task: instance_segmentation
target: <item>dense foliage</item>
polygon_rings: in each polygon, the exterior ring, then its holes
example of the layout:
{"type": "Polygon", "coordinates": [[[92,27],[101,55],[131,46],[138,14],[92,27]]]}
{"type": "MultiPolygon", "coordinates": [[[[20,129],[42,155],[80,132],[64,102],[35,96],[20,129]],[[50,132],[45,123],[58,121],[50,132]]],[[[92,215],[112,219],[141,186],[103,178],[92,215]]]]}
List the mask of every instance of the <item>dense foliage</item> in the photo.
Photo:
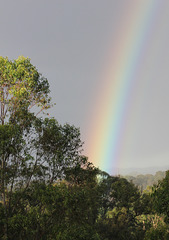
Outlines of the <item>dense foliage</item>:
{"type": "Polygon", "coordinates": [[[27,58],[21,57],[13,61],[0,57],[0,64],[0,146],[0,239],[5,240],[73,240],[114,240],[169,239],[169,172],[166,173],[166,177],[162,180],[149,191],[142,191],[133,183],[124,178],[110,175],[94,167],[82,153],[82,144],[79,129],[67,124],[62,126],[53,118],[40,118],[35,110],[40,111],[50,107],[49,85],[46,79],[41,76],[27,58]],[[34,105],[38,106],[33,111],[34,105]]]}

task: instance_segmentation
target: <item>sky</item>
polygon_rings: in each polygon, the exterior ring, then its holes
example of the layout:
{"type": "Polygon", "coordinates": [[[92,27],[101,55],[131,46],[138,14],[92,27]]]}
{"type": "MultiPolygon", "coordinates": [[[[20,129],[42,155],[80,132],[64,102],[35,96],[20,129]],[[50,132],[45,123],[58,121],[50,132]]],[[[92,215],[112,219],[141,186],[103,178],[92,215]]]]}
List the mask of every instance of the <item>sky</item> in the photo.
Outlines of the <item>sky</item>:
{"type": "MultiPolygon", "coordinates": [[[[124,116],[125,132],[120,133],[120,154],[116,162],[104,163],[104,155],[101,163],[94,160],[94,164],[109,172],[114,167],[124,167],[128,168],[135,167],[163,166],[169,164],[169,46],[169,0],[163,0],[79,0],[0,0],[0,55],[14,60],[21,55],[31,58],[32,64],[36,66],[39,72],[48,79],[50,85],[52,101],[57,104],[49,112],[51,117],[55,117],[61,124],[68,123],[80,128],[82,141],[84,141],[84,152],[92,163],[91,149],[99,152],[98,146],[94,142],[94,133],[98,130],[98,137],[103,138],[99,132],[99,118],[110,118],[104,114],[104,108],[108,102],[103,105],[99,102],[106,94],[107,76],[113,63],[118,67],[117,47],[121,50],[128,38],[130,27],[137,18],[137,12],[144,2],[146,7],[158,3],[150,19],[145,21],[143,26],[146,30],[144,44],[140,49],[142,58],[137,58],[137,72],[133,65],[134,77],[134,84],[130,86],[131,100],[127,108],[122,109],[128,113],[124,116]],[[96,121],[97,129],[93,129],[96,121]],[[111,62],[112,57],[115,62],[111,62]]],[[[138,25],[137,34],[132,35],[136,38],[141,32],[138,25]]],[[[107,128],[112,128],[110,122],[107,128]]],[[[105,138],[105,145],[108,145],[107,141],[105,138]]],[[[119,121],[119,128],[122,127],[119,121]]]]}

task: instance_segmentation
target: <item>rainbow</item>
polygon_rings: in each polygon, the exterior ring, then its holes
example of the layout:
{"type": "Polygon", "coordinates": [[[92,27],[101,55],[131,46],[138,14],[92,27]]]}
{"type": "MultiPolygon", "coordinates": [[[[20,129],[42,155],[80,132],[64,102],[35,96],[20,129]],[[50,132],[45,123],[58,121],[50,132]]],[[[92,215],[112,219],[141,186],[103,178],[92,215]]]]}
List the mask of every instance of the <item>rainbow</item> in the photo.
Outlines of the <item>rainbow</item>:
{"type": "Polygon", "coordinates": [[[140,0],[138,1],[132,1],[132,4],[128,4],[122,17],[121,24],[118,23],[119,29],[116,39],[111,48],[110,52],[103,75],[101,83],[97,90],[97,96],[92,107],[92,119],[90,119],[89,128],[89,142],[88,151],[89,161],[93,162],[93,164],[103,170],[112,174],[115,174],[119,163],[122,152],[126,129],[128,123],[129,115],[132,111],[132,103],[134,100],[134,94],[139,85],[137,81],[137,75],[141,73],[141,66],[143,65],[146,52],[151,40],[151,34],[155,26],[155,21],[158,14],[158,9],[160,4],[160,0],[140,0]]]}

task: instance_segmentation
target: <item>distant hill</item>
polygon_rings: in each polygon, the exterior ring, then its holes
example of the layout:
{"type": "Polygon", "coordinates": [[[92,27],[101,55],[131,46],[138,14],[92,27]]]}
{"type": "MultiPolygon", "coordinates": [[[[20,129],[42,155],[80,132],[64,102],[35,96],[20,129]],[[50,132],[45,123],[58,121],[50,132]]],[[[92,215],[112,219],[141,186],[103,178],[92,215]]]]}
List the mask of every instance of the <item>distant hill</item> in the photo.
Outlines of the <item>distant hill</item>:
{"type": "Polygon", "coordinates": [[[158,183],[158,181],[163,179],[165,176],[165,171],[157,171],[154,175],[150,174],[138,174],[137,176],[127,175],[121,177],[123,177],[127,179],[127,180],[132,182],[137,186],[138,186],[140,190],[144,190],[149,186],[153,186],[153,185],[158,183]]]}
{"type": "Polygon", "coordinates": [[[117,174],[118,175],[125,175],[136,176],[140,174],[154,174],[159,171],[164,171],[164,172],[168,170],[169,170],[169,165],[165,165],[167,166],[158,166],[142,168],[122,168],[118,169],[117,174]]]}

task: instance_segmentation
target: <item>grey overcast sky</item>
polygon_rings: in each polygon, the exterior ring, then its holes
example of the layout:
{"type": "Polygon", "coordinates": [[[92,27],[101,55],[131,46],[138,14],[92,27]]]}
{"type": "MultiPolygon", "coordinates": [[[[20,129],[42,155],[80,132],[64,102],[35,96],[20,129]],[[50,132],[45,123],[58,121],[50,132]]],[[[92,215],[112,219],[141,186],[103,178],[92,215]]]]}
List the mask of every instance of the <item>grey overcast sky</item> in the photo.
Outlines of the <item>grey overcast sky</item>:
{"type": "MultiPolygon", "coordinates": [[[[0,55],[4,57],[6,56],[10,59],[14,59],[21,55],[30,57],[31,61],[48,80],[50,84],[52,99],[56,104],[49,114],[54,117],[62,124],[67,122],[80,128],[82,141],[84,141],[84,153],[88,154],[88,148],[90,117],[92,114],[92,105],[95,100],[97,88],[103,80],[100,76],[102,72],[106,57],[108,55],[110,44],[111,48],[121,25],[122,27],[122,15],[126,8],[140,2],[146,0],[0,0],[0,55]]],[[[145,83],[146,88],[139,92],[140,95],[136,96],[137,105],[131,117],[137,112],[137,119],[133,126],[129,125],[128,133],[131,132],[124,146],[123,156],[126,167],[144,167],[166,165],[169,163],[169,45],[169,0],[160,0],[161,4],[156,20],[156,24],[151,36],[152,42],[151,49],[147,49],[148,53],[147,58],[144,63],[144,79],[138,78],[139,81],[145,83]]]]}

